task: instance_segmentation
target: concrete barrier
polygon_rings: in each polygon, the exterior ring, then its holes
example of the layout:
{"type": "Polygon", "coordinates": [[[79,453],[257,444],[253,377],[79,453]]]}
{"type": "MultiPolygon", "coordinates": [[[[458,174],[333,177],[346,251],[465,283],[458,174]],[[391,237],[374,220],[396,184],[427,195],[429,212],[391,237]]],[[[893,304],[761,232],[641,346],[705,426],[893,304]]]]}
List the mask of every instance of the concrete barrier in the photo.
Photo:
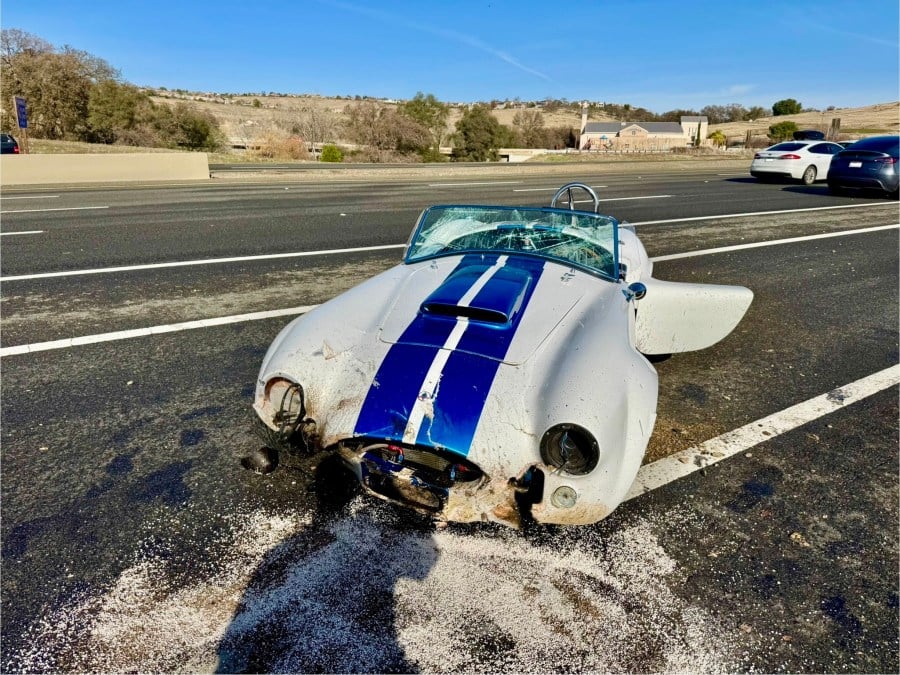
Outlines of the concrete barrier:
{"type": "Polygon", "coordinates": [[[50,154],[0,155],[0,186],[20,185],[141,181],[209,180],[208,158],[206,153],[130,153],[126,154],[50,154]]]}

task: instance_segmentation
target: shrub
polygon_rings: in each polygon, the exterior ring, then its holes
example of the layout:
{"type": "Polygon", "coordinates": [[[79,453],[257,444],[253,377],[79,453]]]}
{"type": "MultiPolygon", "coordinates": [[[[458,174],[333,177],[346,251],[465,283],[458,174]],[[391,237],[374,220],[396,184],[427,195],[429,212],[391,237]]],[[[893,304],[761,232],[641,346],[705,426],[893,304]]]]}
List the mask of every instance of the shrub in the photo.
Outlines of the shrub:
{"type": "Polygon", "coordinates": [[[420,150],[419,155],[423,163],[433,163],[448,162],[450,158],[441,153],[438,149],[431,147],[420,150]]]}
{"type": "Polygon", "coordinates": [[[794,132],[798,130],[796,123],[792,121],[784,121],[771,125],[768,130],[768,134],[769,138],[776,142],[779,141],[792,138],[794,132]]]}
{"type": "Polygon", "coordinates": [[[268,131],[259,138],[258,145],[254,152],[255,156],[262,158],[279,160],[300,159],[308,159],[308,154],[305,143],[299,138],[295,136],[287,136],[274,131],[268,131]]]}
{"type": "Polygon", "coordinates": [[[321,162],[326,162],[339,163],[343,161],[343,152],[336,145],[328,144],[322,147],[320,158],[321,162]]]}

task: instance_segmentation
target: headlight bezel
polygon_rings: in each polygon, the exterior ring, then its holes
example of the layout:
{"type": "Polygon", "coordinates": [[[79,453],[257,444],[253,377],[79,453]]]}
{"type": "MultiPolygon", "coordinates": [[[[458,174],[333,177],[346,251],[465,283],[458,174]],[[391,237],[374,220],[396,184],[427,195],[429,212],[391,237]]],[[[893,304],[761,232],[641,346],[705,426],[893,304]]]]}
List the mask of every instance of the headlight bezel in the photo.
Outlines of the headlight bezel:
{"type": "Polygon", "coordinates": [[[598,441],[588,430],[581,426],[573,423],[560,423],[549,428],[543,435],[540,442],[540,452],[542,461],[557,472],[575,476],[581,476],[589,474],[598,466],[600,457],[600,449],[598,441]]]}

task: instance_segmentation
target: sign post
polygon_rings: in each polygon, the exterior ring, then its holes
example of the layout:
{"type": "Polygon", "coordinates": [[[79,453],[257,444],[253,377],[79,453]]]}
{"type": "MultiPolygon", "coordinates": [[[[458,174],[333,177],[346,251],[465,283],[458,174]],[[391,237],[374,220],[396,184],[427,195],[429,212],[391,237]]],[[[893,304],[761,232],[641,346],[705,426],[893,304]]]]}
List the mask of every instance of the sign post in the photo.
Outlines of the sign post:
{"type": "Polygon", "coordinates": [[[29,152],[28,143],[27,127],[28,127],[26,102],[23,97],[15,96],[14,95],[13,100],[18,126],[22,130],[23,136],[23,149],[26,154],[29,152]]]}

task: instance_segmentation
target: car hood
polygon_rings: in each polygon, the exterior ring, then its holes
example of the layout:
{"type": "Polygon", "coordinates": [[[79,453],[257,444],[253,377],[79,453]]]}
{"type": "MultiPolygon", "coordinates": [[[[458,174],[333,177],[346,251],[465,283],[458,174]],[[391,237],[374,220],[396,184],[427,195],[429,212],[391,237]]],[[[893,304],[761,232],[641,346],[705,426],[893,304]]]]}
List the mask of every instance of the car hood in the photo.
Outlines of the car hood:
{"type": "MultiPolygon", "coordinates": [[[[447,259],[439,265],[425,265],[412,270],[380,325],[379,339],[389,344],[441,348],[471,354],[517,366],[527,360],[575,307],[584,295],[584,284],[573,282],[565,267],[538,258],[498,255],[467,255],[458,260],[447,274],[447,259]]],[[[596,287],[615,286],[598,279],[585,279],[596,287]]]]}

